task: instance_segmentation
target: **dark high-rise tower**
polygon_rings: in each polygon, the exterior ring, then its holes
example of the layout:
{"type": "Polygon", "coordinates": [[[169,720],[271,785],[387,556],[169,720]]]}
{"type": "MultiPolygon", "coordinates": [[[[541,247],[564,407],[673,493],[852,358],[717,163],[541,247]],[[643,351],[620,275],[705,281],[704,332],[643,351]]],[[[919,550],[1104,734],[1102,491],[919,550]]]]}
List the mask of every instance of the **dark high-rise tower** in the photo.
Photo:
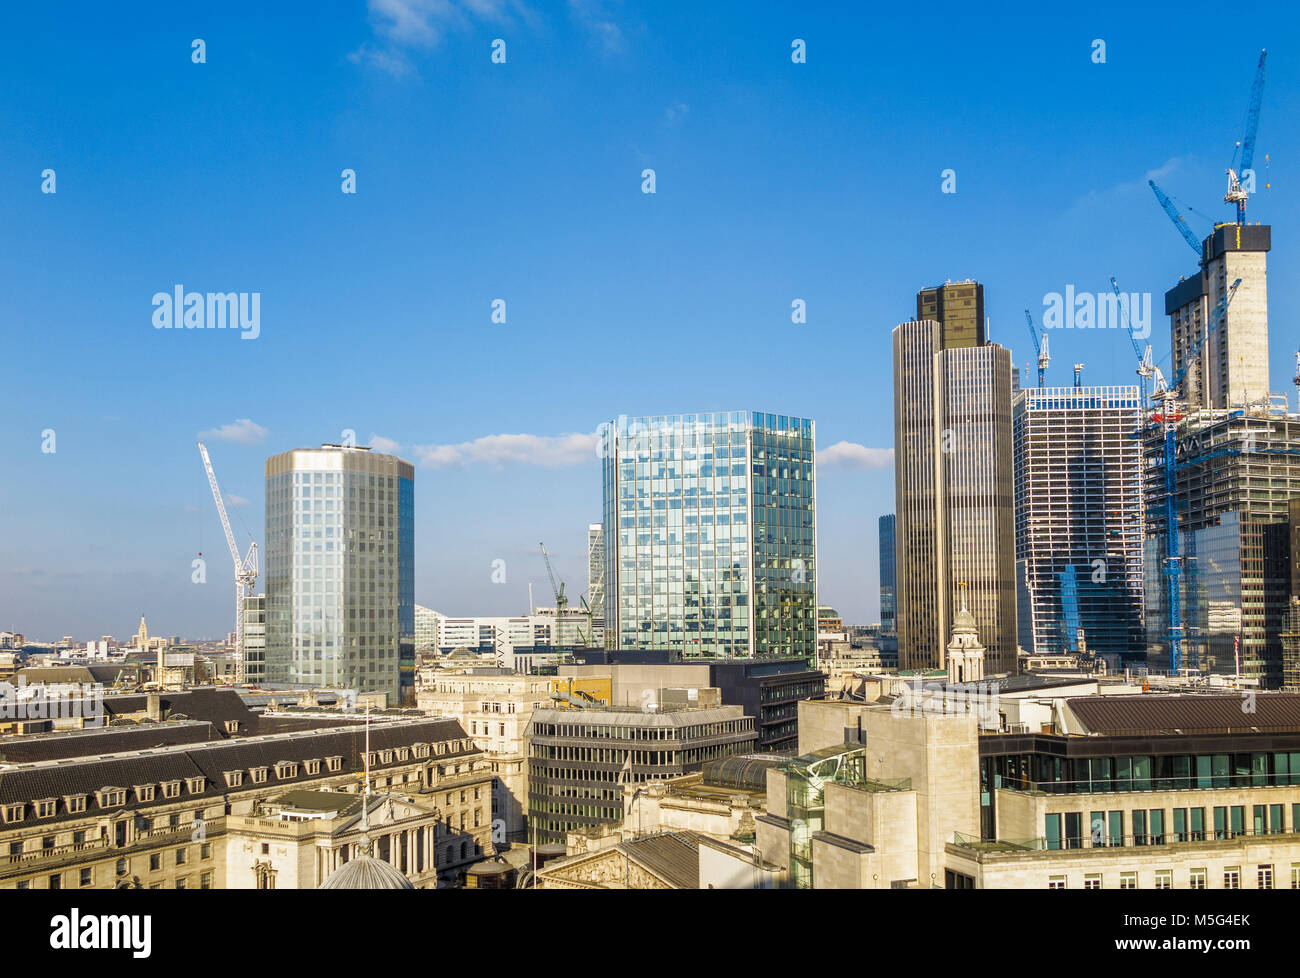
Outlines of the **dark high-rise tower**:
{"type": "Polygon", "coordinates": [[[943,349],[983,346],[986,341],[983,285],[969,280],[957,283],[949,282],[943,285],[918,291],[916,321],[933,321],[939,323],[941,331],[940,340],[943,349]]]}
{"type": "Polygon", "coordinates": [[[901,669],[943,669],[959,592],[964,585],[966,602],[983,646],[989,674],[1017,671],[1010,351],[984,340],[982,286],[966,281],[919,292],[918,309],[946,319],[927,318],[899,325],[893,332],[896,515],[897,637],[901,669]]]}

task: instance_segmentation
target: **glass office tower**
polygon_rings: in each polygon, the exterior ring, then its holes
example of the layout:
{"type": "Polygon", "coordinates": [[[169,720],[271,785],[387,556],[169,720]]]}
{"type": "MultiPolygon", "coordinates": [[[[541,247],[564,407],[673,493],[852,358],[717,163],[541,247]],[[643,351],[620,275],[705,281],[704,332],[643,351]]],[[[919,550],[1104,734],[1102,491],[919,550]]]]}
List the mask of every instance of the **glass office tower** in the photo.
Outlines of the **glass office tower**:
{"type": "Polygon", "coordinates": [[[401,459],[361,448],[325,445],[318,449],[293,450],[271,457],[266,461],[266,677],[268,681],[387,692],[394,704],[400,694],[401,654],[414,644],[414,526],[413,465],[401,459]]]}
{"type": "Polygon", "coordinates": [[[729,412],[618,419],[602,427],[606,645],[610,648],[668,650],[684,658],[800,656],[814,662],[816,653],[815,492],[815,426],[811,420],[761,413],[729,412]]]}
{"type": "Polygon", "coordinates": [[[880,627],[877,646],[883,650],[897,651],[895,514],[885,514],[878,519],[880,627]]]}

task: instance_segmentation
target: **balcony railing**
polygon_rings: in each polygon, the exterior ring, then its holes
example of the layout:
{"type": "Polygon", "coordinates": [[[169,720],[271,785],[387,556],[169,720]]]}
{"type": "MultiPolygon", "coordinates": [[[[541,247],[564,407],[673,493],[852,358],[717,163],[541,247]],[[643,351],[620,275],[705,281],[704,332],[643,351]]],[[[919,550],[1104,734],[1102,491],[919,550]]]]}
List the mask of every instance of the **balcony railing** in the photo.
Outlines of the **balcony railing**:
{"type": "MultiPolygon", "coordinates": [[[[174,826],[166,825],[135,832],[123,846],[115,845],[110,835],[101,835],[83,841],[0,855],[0,871],[10,868],[38,864],[52,864],[65,861],[76,861],[93,852],[100,859],[110,853],[130,854],[134,850],[164,845],[171,841],[191,840],[195,829],[194,822],[174,826]]],[[[203,824],[205,840],[225,830],[225,817],[206,820],[203,824]]]]}
{"type": "Polygon", "coordinates": [[[109,841],[105,836],[84,842],[67,844],[22,852],[9,854],[3,857],[5,865],[11,866],[62,858],[62,857],[97,850],[110,848],[109,841]]]}
{"type": "Polygon", "coordinates": [[[1259,838],[1266,836],[1289,836],[1295,838],[1298,833],[1252,833],[1228,830],[1194,832],[1111,836],[1096,842],[1090,837],[1077,838],[1072,837],[1049,841],[1046,837],[1016,840],[988,840],[958,832],[954,834],[953,844],[983,852],[1055,851],[1075,851],[1093,849],[1144,847],[1223,842],[1250,837],[1259,838]]]}
{"type": "Polygon", "coordinates": [[[998,776],[994,784],[995,789],[1032,793],[1053,794],[1093,794],[1133,792],[1177,791],[1240,788],[1300,787],[1300,774],[1279,775],[1235,774],[1231,775],[1127,778],[1098,779],[1067,781],[1036,781],[998,776]]]}
{"type": "Polygon", "coordinates": [[[986,840],[956,831],[953,841],[955,845],[984,852],[1016,852],[1042,850],[1046,848],[1046,840],[1042,838],[1036,838],[1016,840],[986,840]]]}

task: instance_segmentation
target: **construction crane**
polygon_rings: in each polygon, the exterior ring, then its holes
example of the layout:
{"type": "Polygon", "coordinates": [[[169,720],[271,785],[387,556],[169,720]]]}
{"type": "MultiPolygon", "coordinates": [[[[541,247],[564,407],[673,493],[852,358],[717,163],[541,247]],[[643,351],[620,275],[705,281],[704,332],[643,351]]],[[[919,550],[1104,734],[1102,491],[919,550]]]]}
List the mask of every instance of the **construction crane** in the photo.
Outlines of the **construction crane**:
{"type": "MultiPolygon", "coordinates": [[[[1224,198],[1225,203],[1236,205],[1236,224],[1244,225],[1249,192],[1241,181],[1244,176],[1248,185],[1254,180],[1246,176],[1252,167],[1264,85],[1266,52],[1262,50],[1259,59],[1248,106],[1243,137],[1234,150],[1232,165],[1227,170],[1229,188],[1224,198]]],[[[1201,257],[1202,253],[1201,243],[1171,200],[1152,180],[1148,182],[1161,206],[1192,249],[1201,257]]]]}
{"type": "Polygon", "coordinates": [[[236,607],[235,622],[236,646],[236,681],[242,683],[244,679],[244,598],[252,593],[259,575],[258,562],[258,550],[256,541],[251,541],[246,556],[241,559],[238,547],[230,525],[222,495],[207,449],[203,443],[197,443],[234,565],[236,607]]]}
{"type": "Polygon", "coordinates": [[[1235,146],[1233,164],[1227,170],[1229,188],[1224,198],[1225,202],[1236,206],[1236,224],[1245,224],[1246,208],[1250,193],[1242,185],[1240,178],[1252,170],[1256,136],[1260,115],[1265,74],[1266,50],[1262,50],[1258,61],[1256,74],[1252,86],[1243,139],[1235,146]]]}
{"type": "Polygon", "coordinates": [[[1037,354],[1038,388],[1042,389],[1045,385],[1045,371],[1050,362],[1049,344],[1046,329],[1037,326],[1030,312],[1027,308],[1025,314],[1027,323],[1037,354]]]}
{"type": "Polygon", "coordinates": [[[583,646],[590,647],[593,645],[594,628],[594,613],[585,595],[580,595],[580,599],[583,616],[586,622],[586,626],[585,631],[580,625],[579,634],[580,641],[583,646]]]}
{"type": "Polygon", "coordinates": [[[543,543],[538,542],[545,563],[556,604],[557,629],[559,619],[563,611],[567,606],[568,600],[564,593],[564,582],[559,582],[558,587],[548,554],[543,543]]]}
{"type": "Polygon", "coordinates": [[[1198,335],[1189,348],[1187,361],[1174,374],[1171,385],[1166,386],[1158,368],[1154,370],[1156,380],[1153,397],[1160,405],[1150,419],[1164,428],[1165,532],[1166,546],[1165,569],[1169,615],[1168,641],[1171,672],[1175,678],[1179,675],[1181,660],[1182,619],[1180,600],[1181,565],[1177,524],[1176,492],[1177,488],[1176,424],[1184,415],[1177,408],[1176,400],[1190,368],[1199,356],[1203,338],[1214,332],[1242,281],[1238,277],[1216,304],[1206,332],[1198,335]]]}
{"type": "Polygon", "coordinates": [[[1127,331],[1135,353],[1137,357],[1137,367],[1136,372],[1140,379],[1140,386],[1144,399],[1147,397],[1147,382],[1154,374],[1151,345],[1147,344],[1143,350],[1132,330],[1127,309],[1123,300],[1123,295],[1114,276],[1110,276],[1110,281],[1113,290],[1119,301],[1123,327],[1127,331]]]}
{"type": "Polygon", "coordinates": [[[1171,199],[1150,179],[1148,182],[1161,206],[1189,246],[1201,257],[1202,251],[1201,243],[1191,229],[1186,220],[1179,212],[1171,199]]]}

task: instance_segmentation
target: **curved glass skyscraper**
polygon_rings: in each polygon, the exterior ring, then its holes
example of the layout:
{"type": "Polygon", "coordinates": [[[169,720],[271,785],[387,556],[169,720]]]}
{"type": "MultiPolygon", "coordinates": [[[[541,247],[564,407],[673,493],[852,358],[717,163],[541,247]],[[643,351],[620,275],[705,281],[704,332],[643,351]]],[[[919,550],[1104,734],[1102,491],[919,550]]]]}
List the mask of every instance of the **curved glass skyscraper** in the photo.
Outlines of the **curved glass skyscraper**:
{"type": "Polygon", "coordinates": [[[404,644],[414,650],[414,528],[413,465],[399,458],[361,448],[325,445],[318,449],[297,449],[274,456],[266,461],[266,681],[387,692],[394,704],[400,694],[400,663],[404,644]]]}

